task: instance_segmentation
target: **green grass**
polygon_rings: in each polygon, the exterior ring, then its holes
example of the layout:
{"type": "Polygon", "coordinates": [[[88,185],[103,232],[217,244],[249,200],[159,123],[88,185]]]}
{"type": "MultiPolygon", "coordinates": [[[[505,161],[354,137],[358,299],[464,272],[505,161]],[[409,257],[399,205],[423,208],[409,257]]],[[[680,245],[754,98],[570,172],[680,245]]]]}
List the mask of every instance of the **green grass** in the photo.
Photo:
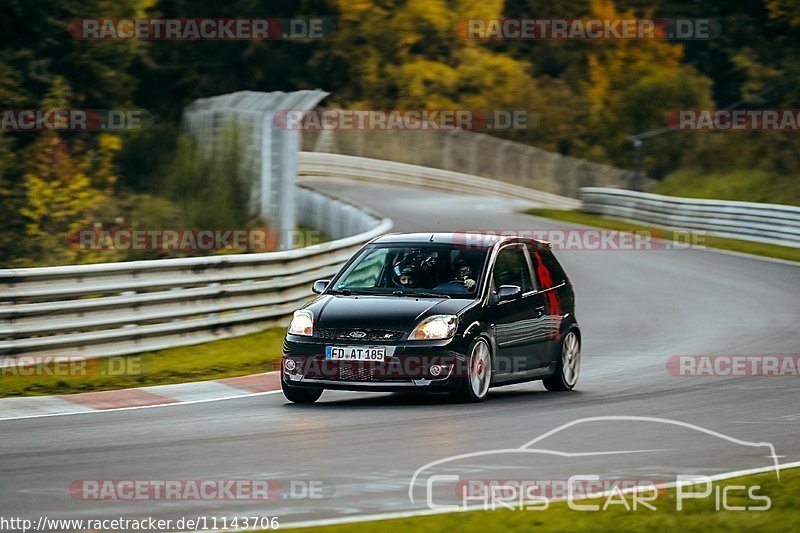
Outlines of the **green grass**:
{"type": "MultiPolygon", "coordinates": [[[[612,230],[650,232],[650,234],[668,240],[675,240],[676,234],[681,236],[678,240],[685,243],[686,231],[674,231],[662,228],[656,228],[574,210],[563,210],[534,208],[525,211],[526,214],[568,222],[581,225],[598,227],[612,230]]],[[[796,248],[708,235],[697,235],[692,242],[702,246],[800,262],[800,248],[796,248]]]]}
{"type": "Polygon", "coordinates": [[[33,375],[20,375],[18,370],[10,368],[0,368],[0,397],[66,394],[138,387],[217,379],[258,373],[277,369],[277,364],[281,356],[285,328],[272,328],[259,333],[191,346],[173,348],[131,356],[106,358],[88,361],[84,373],[77,364],[59,368],[48,365],[39,366],[33,375]],[[48,369],[56,371],[54,375],[43,375],[48,369]]]}
{"type": "MultiPolygon", "coordinates": [[[[706,499],[684,500],[682,511],[677,510],[675,489],[660,489],[658,498],[652,502],[655,511],[640,507],[636,510],[626,510],[623,505],[610,505],[607,511],[587,512],[573,510],[564,502],[553,502],[547,510],[506,510],[463,512],[315,528],[312,530],[328,533],[343,533],[367,531],[372,533],[407,532],[467,532],[484,533],[489,531],[526,532],[532,531],[551,532],[670,532],[681,533],[719,531],[727,533],[779,532],[800,531],[800,469],[782,470],[780,483],[776,478],[775,472],[716,482],[714,488],[729,485],[761,486],[754,493],[759,496],[768,496],[771,500],[771,508],[765,511],[716,511],[714,493],[706,499]]],[[[727,498],[728,505],[759,506],[764,502],[750,500],[745,493],[732,490],[727,498]]],[[[603,505],[606,499],[581,501],[577,503],[603,505]]],[[[630,505],[633,496],[627,495],[626,500],[630,505]]]]}
{"type": "Polygon", "coordinates": [[[656,185],[650,192],[657,194],[686,197],[784,204],[800,206],[800,178],[796,176],[785,176],[757,170],[742,170],[733,172],[716,174],[702,174],[691,171],[679,171],[672,174],[656,185]]]}

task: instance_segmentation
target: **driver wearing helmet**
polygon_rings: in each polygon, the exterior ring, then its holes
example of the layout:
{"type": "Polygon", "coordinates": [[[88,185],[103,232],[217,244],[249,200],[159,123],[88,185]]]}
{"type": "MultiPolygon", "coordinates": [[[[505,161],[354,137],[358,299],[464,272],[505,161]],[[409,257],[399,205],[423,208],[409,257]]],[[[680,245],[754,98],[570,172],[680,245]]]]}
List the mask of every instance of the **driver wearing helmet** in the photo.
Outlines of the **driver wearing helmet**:
{"type": "Polygon", "coordinates": [[[470,264],[462,258],[455,261],[453,266],[454,272],[454,281],[462,283],[467,290],[472,290],[476,284],[476,282],[473,278],[473,270],[470,264]]]}
{"type": "Polygon", "coordinates": [[[393,268],[393,281],[396,286],[406,288],[413,288],[418,286],[420,281],[420,269],[418,257],[414,255],[409,255],[396,262],[393,268]]]}
{"type": "Polygon", "coordinates": [[[461,257],[452,262],[451,279],[435,287],[435,290],[452,294],[469,294],[476,288],[476,282],[474,278],[474,271],[470,263],[461,257]]]}
{"type": "Polygon", "coordinates": [[[394,281],[397,286],[408,288],[413,288],[417,286],[419,281],[419,273],[415,266],[410,264],[408,265],[403,265],[399,263],[394,267],[394,281]]]}
{"type": "Polygon", "coordinates": [[[436,251],[426,254],[420,250],[414,250],[395,263],[393,270],[393,281],[397,287],[412,288],[423,286],[424,280],[436,266],[438,259],[438,254],[436,251]]]}

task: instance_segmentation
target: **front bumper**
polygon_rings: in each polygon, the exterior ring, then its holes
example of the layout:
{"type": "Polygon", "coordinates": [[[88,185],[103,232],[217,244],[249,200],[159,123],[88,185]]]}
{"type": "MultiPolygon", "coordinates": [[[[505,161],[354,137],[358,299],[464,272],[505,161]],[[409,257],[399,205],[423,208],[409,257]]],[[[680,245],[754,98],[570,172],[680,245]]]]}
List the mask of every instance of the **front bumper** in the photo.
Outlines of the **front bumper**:
{"type": "MultiPolygon", "coordinates": [[[[325,359],[325,346],[351,346],[359,343],[346,341],[306,338],[289,335],[284,342],[281,376],[286,386],[343,390],[390,391],[447,391],[458,387],[466,365],[467,358],[464,354],[467,350],[462,341],[457,338],[441,341],[413,342],[401,342],[381,345],[386,347],[386,357],[384,362],[330,361],[325,359]],[[287,368],[287,360],[293,361],[293,368],[287,368]]],[[[375,342],[365,342],[363,346],[374,346],[375,342]]]]}

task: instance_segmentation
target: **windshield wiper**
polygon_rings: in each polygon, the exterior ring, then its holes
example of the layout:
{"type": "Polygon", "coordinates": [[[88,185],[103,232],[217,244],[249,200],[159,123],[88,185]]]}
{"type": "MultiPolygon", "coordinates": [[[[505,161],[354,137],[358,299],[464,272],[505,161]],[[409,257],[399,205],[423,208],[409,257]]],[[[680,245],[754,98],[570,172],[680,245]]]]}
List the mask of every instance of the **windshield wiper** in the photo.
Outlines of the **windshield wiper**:
{"type": "Polygon", "coordinates": [[[339,294],[343,296],[386,296],[386,292],[364,291],[356,289],[340,288],[342,289],[332,289],[328,292],[331,294],[339,294]]]}
{"type": "Polygon", "coordinates": [[[389,296],[420,297],[437,298],[450,299],[450,295],[431,292],[407,292],[399,289],[392,291],[371,291],[343,288],[340,289],[332,289],[327,292],[330,294],[348,296],[352,295],[381,296],[389,296]]]}
{"type": "Polygon", "coordinates": [[[428,292],[405,292],[401,290],[396,290],[391,293],[394,296],[424,297],[450,299],[450,295],[438,293],[428,292]]]}
{"type": "Polygon", "coordinates": [[[349,289],[329,289],[326,293],[337,295],[349,295],[351,294],[351,290],[349,289]]]}
{"type": "Polygon", "coordinates": [[[341,289],[333,289],[327,292],[331,294],[348,296],[351,295],[369,295],[374,294],[370,292],[355,290],[347,288],[343,288],[341,289]]]}

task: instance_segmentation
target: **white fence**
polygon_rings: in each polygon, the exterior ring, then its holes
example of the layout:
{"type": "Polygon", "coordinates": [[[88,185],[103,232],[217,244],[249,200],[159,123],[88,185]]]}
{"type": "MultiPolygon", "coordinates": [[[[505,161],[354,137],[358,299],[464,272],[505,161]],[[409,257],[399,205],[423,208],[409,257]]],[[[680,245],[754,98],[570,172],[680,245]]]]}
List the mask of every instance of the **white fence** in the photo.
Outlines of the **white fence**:
{"type": "Polygon", "coordinates": [[[800,248],[800,207],[772,204],[681,198],[616,189],[588,187],[581,189],[580,196],[585,211],[644,223],[705,232],[714,235],[776,244],[800,248]]]}
{"type": "Polygon", "coordinates": [[[323,230],[336,239],[322,244],[290,251],[51,267],[0,270],[0,358],[27,354],[86,358],[128,354],[202,342],[244,334],[282,323],[311,296],[310,287],[314,280],[331,277],[363,243],[390,230],[393,223],[347,203],[300,187],[297,198],[301,222],[323,230]]]}
{"type": "Polygon", "coordinates": [[[255,178],[257,205],[246,207],[255,209],[263,218],[269,218],[281,237],[281,249],[290,249],[292,244],[289,237],[296,224],[295,197],[296,156],[300,148],[298,131],[276,127],[273,118],[278,111],[311,109],[329,93],[319,90],[304,90],[286,93],[243,91],[195,100],[183,112],[183,128],[196,138],[205,151],[223,150],[226,143],[231,141],[225,136],[233,133],[232,126],[240,136],[241,148],[240,171],[255,178]]]}

